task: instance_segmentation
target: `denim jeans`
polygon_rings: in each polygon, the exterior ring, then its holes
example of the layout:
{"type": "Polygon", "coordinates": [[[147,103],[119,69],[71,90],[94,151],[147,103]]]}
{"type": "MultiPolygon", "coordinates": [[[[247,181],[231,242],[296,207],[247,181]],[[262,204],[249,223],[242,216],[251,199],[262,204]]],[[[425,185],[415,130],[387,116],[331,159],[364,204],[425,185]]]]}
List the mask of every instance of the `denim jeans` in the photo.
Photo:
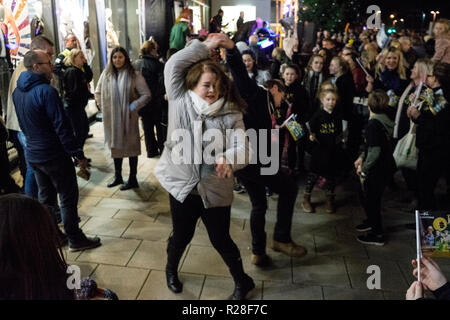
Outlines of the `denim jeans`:
{"type": "Polygon", "coordinates": [[[250,165],[242,170],[236,172],[236,175],[245,187],[249,195],[252,204],[252,208],[250,220],[252,237],[252,252],[257,255],[264,255],[266,247],[265,216],[267,209],[266,185],[272,191],[279,194],[277,209],[277,218],[273,238],[275,241],[287,243],[291,242],[291,230],[294,207],[298,193],[298,187],[294,179],[280,171],[275,175],[269,175],[265,176],[260,174],[259,167],[255,165],[250,165]]]}
{"type": "MultiPolygon", "coordinates": [[[[26,165],[26,175],[24,178],[24,188],[25,194],[29,197],[36,199],[38,198],[38,187],[34,173],[34,171],[32,167],[25,157],[26,165]]],[[[22,131],[18,132],[17,133],[17,138],[24,150],[26,149],[27,145],[26,138],[22,131]]]]}
{"type": "Polygon", "coordinates": [[[65,232],[70,242],[77,242],[83,238],[83,234],[78,224],[79,220],[77,208],[78,200],[79,195],[75,169],[73,162],[69,156],[58,158],[45,163],[38,163],[40,164],[30,163],[34,170],[36,179],[39,189],[39,201],[43,204],[53,209],[57,209],[57,196],[59,195],[61,215],[65,232]]]}

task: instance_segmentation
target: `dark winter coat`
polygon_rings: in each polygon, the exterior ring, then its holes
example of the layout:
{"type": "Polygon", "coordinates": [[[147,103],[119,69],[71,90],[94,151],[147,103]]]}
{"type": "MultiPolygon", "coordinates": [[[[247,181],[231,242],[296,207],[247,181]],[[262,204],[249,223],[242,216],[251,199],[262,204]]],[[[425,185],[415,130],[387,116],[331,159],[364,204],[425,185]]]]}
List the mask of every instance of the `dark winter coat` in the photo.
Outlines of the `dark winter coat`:
{"type": "Polygon", "coordinates": [[[356,92],[352,73],[348,72],[336,79],[336,86],[338,91],[339,97],[336,107],[338,113],[340,113],[343,119],[347,120],[351,119],[354,111],[354,107],[353,102],[356,92]]]}
{"type": "Polygon", "coordinates": [[[289,86],[286,86],[285,97],[288,102],[292,105],[292,113],[297,115],[297,121],[301,123],[305,123],[308,119],[308,114],[310,111],[310,102],[309,98],[308,93],[303,85],[298,80],[289,86]]]}
{"type": "Polygon", "coordinates": [[[20,126],[25,134],[27,142],[26,155],[27,160],[31,163],[44,163],[61,157],[70,155],[80,159],[84,159],[84,154],[76,140],[70,123],[65,113],[61,99],[59,98],[57,90],[50,85],[50,81],[42,75],[26,71],[21,74],[18,80],[17,87],[13,93],[13,98],[20,126]]]}
{"type": "Polygon", "coordinates": [[[134,64],[135,69],[141,73],[145,80],[149,88],[152,95],[152,99],[150,101],[140,112],[141,115],[150,115],[161,118],[161,112],[164,105],[165,86],[164,85],[164,65],[159,61],[157,57],[146,55],[142,55],[134,64]]]}

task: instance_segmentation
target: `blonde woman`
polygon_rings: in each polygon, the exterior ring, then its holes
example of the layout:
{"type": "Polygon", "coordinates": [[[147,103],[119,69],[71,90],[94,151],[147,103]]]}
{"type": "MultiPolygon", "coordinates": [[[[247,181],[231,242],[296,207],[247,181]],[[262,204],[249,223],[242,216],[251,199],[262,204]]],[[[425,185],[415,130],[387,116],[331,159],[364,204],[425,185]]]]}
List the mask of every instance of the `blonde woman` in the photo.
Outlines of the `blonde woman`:
{"type": "Polygon", "coordinates": [[[83,52],[78,49],[72,49],[64,61],[66,68],[63,79],[64,103],[66,113],[72,125],[73,131],[77,141],[82,149],[88,136],[89,130],[89,123],[85,109],[89,99],[92,95],[88,86],[93,77],[88,78],[88,74],[82,70],[84,65],[87,61],[83,52]]]}
{"type": "Polygon", "coordinates": [[[450,63],[450,21],[447,19],[441,19],[436,22],[433,30],[435,37],[435,53],[432,59],[433,61],[437,61],[446,63],[450,63]]]}
{"type": "Polygon", "coordinates": [[[403,55],[400,49],[393,47],[385,48],[378,58],[378,62],[376,68],[375,78],[371,76],[367,77],[368,84],[365,90],[370,93],[375,89],[381,89],[387,92],[390,98],[389,106],[396,108],[399,96],[404,92],[409,83],[409,75],[407,70],[405,69],[403,61],[403,55]]]}
{"type": "Polygon", "coordinates": [[[138,157],[141,153],[141,145],[138,120],[139,120],[138,111],[146,105],[151,98],[151,94],[145,80],[141,74],[135,71],[132,65],[127,51],[122,47],[118,47],[112,50],[109,63],[101,75],[95,93],[95,98],[103,113],[103,118],[105,138],[105,144],[111,152],[111,156],[114,160],[115,172],[115,177],[113,181],[107,185],[111,188],[124,183],[122,177],[122,168],[123,158],[129,158],[130,168],[130,174],[128,182],[119,189],[123,191],[139,187],[137,179],[137,171],[138,157]]]}

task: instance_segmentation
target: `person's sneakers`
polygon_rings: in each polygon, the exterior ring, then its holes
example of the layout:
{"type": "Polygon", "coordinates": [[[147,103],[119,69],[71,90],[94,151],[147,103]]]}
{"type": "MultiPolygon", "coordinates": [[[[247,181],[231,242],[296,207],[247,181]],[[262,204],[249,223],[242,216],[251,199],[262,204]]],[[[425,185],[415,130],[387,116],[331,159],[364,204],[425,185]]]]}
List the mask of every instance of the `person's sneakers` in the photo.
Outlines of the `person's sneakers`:
{"type": "Polygon", "coordinates": [[[357,241],[363,244],[370,245],[380,246],[384,246],[385,242],[385,239],[383,235],[376,235],[372,233],[367,233],[369,234],[358,236],[357,237],[357,241]]]}
{"type": "Polygon", "coordinates": [[[300,245],[299,245],[292,241],[287,243],[281,242],[280,242],[273,240],[272,245],[272,249],[277,252],[282,252],[287,255],[292,257],[296,257],[299,258],[305,256],[307,253],[307,249],[300,245]]]}
{"type": "Polygon", "coordinates": [[[245,187],[244,188],[241,184],[237,183],[238,184],[235,184],[234,188],[234,192],[238,193],[236,194],[241,194],[246,192],[245,187]]]}
{"type": "Polygon", "coordinates": [[[91,249],[101,246],[101,243],[100,238],[96,237],[89,237],[83,236],[83,239],[80,240],[76,242],[73,242],[69,241],[69,251],[72,252],[77,252],[79,251],[91,249]]]}
{"type": "Polygon", "coordinates": [[[355,228],[357,232],[367,232],[372,230],[372,227],[371,226],[366,223],[368,222],[364,222],[362,223],[355,228]]]}
{"type": "Polygon", "coordinates": [[[233,293],[231,297],[229,298],[232,300],[245,300],[246,297],[249,292],[255,288],[255,284],[253,280],[250,276],[246,275],[245,274],[245,279],[241,282],[235,285],[235,288],[233,293]]]}
{"type": "Polygon", "coordinates": [[[251,263],[257,266],[259,266],[261,267],[269,265],[271,261],[270,257],[266,254],[261,255],[251,254],[251,263]]]}
{"type": "Polygon", "coordinates": [[[87,139],[93,138],[94,135],[91,133],[90,132],[87,136],[87,139]]]}

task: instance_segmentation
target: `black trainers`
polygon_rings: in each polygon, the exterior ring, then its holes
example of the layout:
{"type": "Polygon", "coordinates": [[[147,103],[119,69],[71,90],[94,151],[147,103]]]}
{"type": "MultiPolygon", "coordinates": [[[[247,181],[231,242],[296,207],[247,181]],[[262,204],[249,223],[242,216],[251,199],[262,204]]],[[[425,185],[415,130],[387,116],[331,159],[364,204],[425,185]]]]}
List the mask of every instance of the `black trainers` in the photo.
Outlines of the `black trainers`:
{"type": "Polygon", "coordinates": [[[101,243],[100,238],[96,237],[88,237],[84,236],[84,239],[81,240],[76,242],[70,242],[69,240],[69,250],[70,252],[74,252],[91,249],[101,246],[101,243]]]}
{"type": "Polygon", "coordinates": [[[363,222],[363,223],[359,225],[355,228],[357,232],[367,232],[372,230],[372,227],[365,222],[363,222]]]}
{"type": "Polygon", "coordinates": [[[368,233],[367,235],[357,236],[357,241],[358,241],[363,244],[370,245],[380,246],[384,246],[385,242],[385,239],[383,235],[376,235],[372,233],[368,233]]]}

